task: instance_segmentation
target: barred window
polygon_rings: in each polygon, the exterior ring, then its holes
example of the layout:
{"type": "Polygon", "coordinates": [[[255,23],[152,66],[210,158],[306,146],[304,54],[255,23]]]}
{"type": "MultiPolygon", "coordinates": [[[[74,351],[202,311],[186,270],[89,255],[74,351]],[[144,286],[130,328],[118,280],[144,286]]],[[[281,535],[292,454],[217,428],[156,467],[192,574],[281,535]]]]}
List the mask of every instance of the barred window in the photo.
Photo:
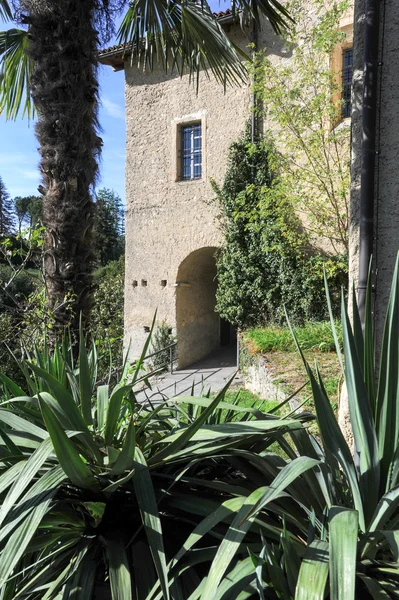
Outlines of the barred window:
{"type": "Polygon", "coordinates": [[[181,179],[188,180],[200,179],[202,175],[202,130],[201,123],[195,123],[181,127],[181,179]]]}
{"type": "Polygon", "coordinates": [[[342,78],[342,117],[346,118],[351,116],[351,94],[353,74],[353,48],[348,48],[343,51],[342,78]]]}

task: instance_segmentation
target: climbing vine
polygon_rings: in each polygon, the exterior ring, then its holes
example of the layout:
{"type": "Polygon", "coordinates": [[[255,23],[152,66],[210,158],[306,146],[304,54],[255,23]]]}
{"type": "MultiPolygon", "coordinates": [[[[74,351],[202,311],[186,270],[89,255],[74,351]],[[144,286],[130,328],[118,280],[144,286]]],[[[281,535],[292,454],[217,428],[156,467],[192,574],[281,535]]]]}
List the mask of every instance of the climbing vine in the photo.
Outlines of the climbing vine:
{"type": "Polygon", "coordinates": [[[307,320],[321,320],[327,317],[323,278],[323,268],[327,271],[334,310],[339,311],[340,287],[346,283],[346,261],[344,256],[329,257],[311,249],[309,237],[296,213],[294,204],[281,185],[279,175],[275,170],[275,148],[268,137],[253,143],[248,129],[244,136],[231,145],[225,179],[222,188],[212,183],[221,207],[221,223],[224,231],[225,243],[217,259],[218,283],[216,308],[221,316],[240,329],[265,323],[281,323],[285,321],[285,306],[293,323],[300,324],[307,320]]]}

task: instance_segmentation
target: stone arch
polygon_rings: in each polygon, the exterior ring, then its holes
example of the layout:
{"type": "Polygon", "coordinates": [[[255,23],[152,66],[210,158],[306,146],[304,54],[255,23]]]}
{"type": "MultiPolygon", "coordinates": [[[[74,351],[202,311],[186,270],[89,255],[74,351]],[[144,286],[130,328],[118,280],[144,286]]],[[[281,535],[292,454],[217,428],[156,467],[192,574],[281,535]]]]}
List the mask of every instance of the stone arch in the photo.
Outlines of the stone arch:
{"type": "Polygon", "coordinates": [[[216,263],[215,259],[216,247],[203,247],[192,252],[183,260],[178,269],[176,283],[176,325],[178,344],[178,364],[180,368],[187,366],[199,360],[219,346],[220,334],[220,322],[219,315],[215,312],[217,279],[216,263]]]}

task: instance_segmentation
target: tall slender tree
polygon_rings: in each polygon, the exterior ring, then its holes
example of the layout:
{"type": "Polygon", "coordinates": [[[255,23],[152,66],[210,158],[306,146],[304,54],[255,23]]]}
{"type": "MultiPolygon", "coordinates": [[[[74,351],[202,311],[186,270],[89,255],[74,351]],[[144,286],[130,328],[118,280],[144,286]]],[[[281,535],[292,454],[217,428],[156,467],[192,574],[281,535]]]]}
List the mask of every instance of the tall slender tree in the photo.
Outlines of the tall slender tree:
{"type": "Polygon", "coordinates": [[[35,227],[42,216],[42,199],[38,196],[34,196],[18,197],[20,196],[14,198],[13,202],[18,225],[18,232],[21,234],[23,226],[30,227],[35,227]]]}
{"type": "Polygon", "coordinates": [[[121,199],[114,191],[106,188],[103,188],[98,191],[96,202],[95,223],[95,244],[98,260],[103,267],[110,261],[116,260],[123,254],[124,248],[124,212],[121,199]]]}
{"type": "MultiPolygon", "coordinates": [[[[43,182],[40,191],[43,196],[43,222],[46,228],[44,251],[44,264],[49,303],[55,317],[55,334],[63,330],[72,317],[72,327],[77,331],[80,313],[84,323],[88,321],[92,300],[93,238],[94,206],[91,194],[96,178],[102,142],[98,134],[97,108],[98,88],[96,65],[101,32],[103,41],[112,30],[112,11],[128,7],[120,33],[120,41],[128,45],[131,53],[139,57],[141,63],[152,67],[154,55],[167,69],[170,56],[174,66],[181,72],[187,69],[193,74],[209,68],[219,82],[238,82],[246,73],[240,60],[240,51],[229,41],[205,0],[199,3],[194,0],[39,0],[14,0],[17,18],[29,27],[29,37],[21,28],[0,34],[0,60],[3,68],[0,83],[0,108],[10,117],[15,117],[22,105],[27,113],[32,113],[30,96],[26,91],[28,85],[39,116],[36,128],[41,157],[40,166],[43,182]]],[[[261,12],[266,15],[277,30],[282,26],[287,13],[277,0],[233,0],[234,6],[259,22],[261,12]]],[[[6,0],[0,0],[0,13],[9,18],[12,12],[6,0]]]]}
{"type": "Polygon", "coordinates": [[[0,237],[8,236],[14,232],[15,224],[15,217],[13,207],[13,203],[8,192],[6,187],[1,177],[0,178],[0,237]]]}

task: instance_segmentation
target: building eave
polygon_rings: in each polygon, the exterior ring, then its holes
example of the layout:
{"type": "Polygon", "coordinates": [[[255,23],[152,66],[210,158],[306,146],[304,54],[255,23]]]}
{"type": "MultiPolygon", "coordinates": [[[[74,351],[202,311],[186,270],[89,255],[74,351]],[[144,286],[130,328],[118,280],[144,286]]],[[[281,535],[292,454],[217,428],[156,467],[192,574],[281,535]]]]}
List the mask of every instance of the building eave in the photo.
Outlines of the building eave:
{"type": "MultiPolygon", "coordinates": [[[[127,58],[130,54],[129,46],[122,44],[100,50],[98,54],[99,62],[104,65],[112,67],[114,71],[119,71],[124,69],[124,64],[127,58]]],[[[230,8],[225,11],[221,11],[217,13],[213,13],[218,22],[224,27],[228,26],[237,21],[237,17],[232,15],[233,14],[230,8]]]]}

